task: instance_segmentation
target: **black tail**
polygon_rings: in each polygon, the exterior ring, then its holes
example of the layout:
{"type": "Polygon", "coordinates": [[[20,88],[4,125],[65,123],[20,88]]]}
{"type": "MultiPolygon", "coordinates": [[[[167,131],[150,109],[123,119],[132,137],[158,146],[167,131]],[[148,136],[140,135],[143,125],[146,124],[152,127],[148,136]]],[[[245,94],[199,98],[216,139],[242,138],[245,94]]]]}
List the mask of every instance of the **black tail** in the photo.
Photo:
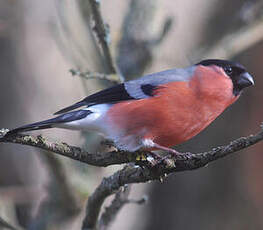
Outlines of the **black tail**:
{"type": "Polygon", "coordinates": [[[89,111],[90,110],[79,110],[77,111],[69,112],[51,119],[46,120],[39,122],[34,123],[22,126],[15,129],[9,131],[6,135],[13,135],[17,133],[28,131],[38,130],[43,129],[53,128],[55,124],[64,123],[73,121],[78,120],[84,118],[93,112],[89,111]]]}

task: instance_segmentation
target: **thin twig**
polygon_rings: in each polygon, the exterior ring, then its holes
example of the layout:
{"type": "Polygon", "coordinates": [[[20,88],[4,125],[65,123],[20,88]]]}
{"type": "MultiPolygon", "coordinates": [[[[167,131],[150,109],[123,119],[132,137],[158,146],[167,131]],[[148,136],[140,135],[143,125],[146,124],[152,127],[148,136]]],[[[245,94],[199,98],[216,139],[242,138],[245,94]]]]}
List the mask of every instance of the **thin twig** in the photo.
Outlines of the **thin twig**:
{"type": "Polygon", "coordinates": [[[105,80],[113,83],[116,84],[120,83],[120,80],[118,75],[116,74],[108,74],[93,72],[85,71],[87,72],[82,72],[78,70],[72,69],[69,70],[73,76],[77,76],[76,75],[86,79],[96,79],[105,80]]]}
{"type": "Polygon", "coordinates": [[[105,210],[102,214],[98,223],[98,229],[100,230],[104,230],[108,229],[110,225],[114,220],[121,209],[125,204],[129,204],[131,203],[138,204],[140,205],[145,203],[147,199],[144,196],[142,199],[138,200],[132,200],[128,198],[131,189],[131,185],[126,185],[122,187],[121,187],[115,195],[114,199],[113,200],[109,206],[105,208],[105,210]]]}
{"type": "Polygon", "coordinates": [[[89,0],[89,1],[91,8],[92,16],[94,21],[94,25],[93,29],[96,34],[102,49],[105,59],[109,73],[113,74],[117,74],[117,72],[118,72],[113,60],[110,50],[109,45],[110,41],[110,37],[109,28],[104,22],[102,16],[101,17],[100,5],[99,1],[93,0],[89,0]]]}
{"type": "Polygon", "coordinates": [[[136,204],[140,205],[144,204],[148,201],[148,197],[145,195],[140,199],[135,200],[137,199],[128,199],[127,198],[126,203],[132,204],[136,204]]]}
{"type": "Polygon", "coordinates": [[[114,198],[110,206],[106,207],[104,213],[102,213],[99,223],[98,229],[101,230],[106,230],[114,220],[116,217],[121,208],[127,203],[128,197],[130,193],[131,187],[130,185],[126,185],[128,186],[121,187],[117,193],[116,193],[114,198]]]}

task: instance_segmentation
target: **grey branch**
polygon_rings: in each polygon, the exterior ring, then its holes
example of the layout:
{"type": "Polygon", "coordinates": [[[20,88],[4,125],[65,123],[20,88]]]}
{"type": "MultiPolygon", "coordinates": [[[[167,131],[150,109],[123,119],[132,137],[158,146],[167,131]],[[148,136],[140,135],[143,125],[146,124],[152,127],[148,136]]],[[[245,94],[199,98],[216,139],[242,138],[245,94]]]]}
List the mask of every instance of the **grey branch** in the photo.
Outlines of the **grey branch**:
{"type": "Polygon", "coordinates": [[[133,203],[138,204],[140,205],[145,203],[146,202],[146,198],[144,196],[142,199],[138,200],[134,200],[128,199],[131,189],[131,185],[125,185],[119,189],[110,205],[111,206],[106,207],[104,212],[102,214],[100,219],[98,223],[98,229],[101,230],[106,230],[115,219],[118,213],[122,207],[126,204],[133,203]]]}
{"type": "MultiPolygon", "coordinates": [[[[143,151],[130,152],[115,150],[109,152],[97,153],[90,153],[78,147],[69,145],[67,143],[53,142],[49,141],[45,138],[40,135],[35,137],[30,135],[20,134],[4,136],[7,131],[5,128],[0,131],[0,142],[5,143],[12,143],[25,145],[32,146],[42,149],[47,150],[72,159],[88,164],[95,166],[101,167],[105,167],[111,165],[121,164],[134,162],[144,162],[142,160],[137,157],[143,154],[143,151]]],[[[240,150],[248,147],[255,144],[263,139],[263,133],[262,129],[259,133],[245,137],[242,137],[233,141],[227,145],[214,148],[210,151],[201,153],[189,153],[184,156],[177,156],[176,159],[171,157],[165,160],[166,165],[173,165],[174,160],[175,167],[172,167],[172,171],[176,167],[176,171],[189,170],[202,167],[208,163],[240,150]]],[[[162,167],[158,167],[160,166],[164,166],[164,164],[157,166],[163,173],[164,174],[171,169],[166,169],[162,171],[162,167]]],[[[144,163],[147,163],[147,155],[144,163]]]]}
{"type": "Polygon", "coordinates": [[[85,71],[87,72],[82,72],[78,70],[72,69],[70,69],[71,74],[74,76],[76,75],[86,79],[96,79],[105,80],[113,83],[116,84],[120,83],[120,79],[118,75],[116,74],[108,74],[93,72],[85,71]]]}
{"type": "Polygon", "coordinates": [[[56,143],[48,141],[41,136],[34,137],[29,135],[18,134],[13,136],[4,136],[7,130],[2,130],[2,137],[0,138],[0,142],[5,142],[14,143],[32,146],[51,151],[60,155],[89,164],[102,167],[115,164],[135,162],[146,167],[133,166],[129,165],[118,171],[108,178],[104,178],[102,182],[89,199],[87,207],[87,215],[84,222],[84,229],[89,228],[93,228],[96,224],[100,209],[105,199],[110,195],[119,190],[119,188],[127,184],[136,183],[142,183],[154,180],[159,180],[169,174],[181,171],[197,169],[198,168],[203,167],[209,163],[255,144],[263,140],[263,129],[259,133],[245,137],[242,137],[231,142],[227,145],[214,148],[208,152],[198,153],[189,153],[175,157],[168,157],[163,161],[153,167],[151,162],[147,161],[147,155],[145,160],[138,160],[137,156],[142,154],[142,152],[130,153],[132,152],[115,151],[91,154],[77,147],[69,145],[65,143],[56,143]]]}
{"type": "Polygon", "coordinates": [[[95,0],[89,0],[89,1],[91,8],[92,16],[94,21],[94,25],[93,29],[96,34],[102,49],[105,59],[109,73],[114,74],[118,73],[117,72],[117,69],[114,63],[110,50],[109,46],[110,38],[109,28],[104,22],[101,13],[100,9],[100,5],[99,1],[95,0]]]}
{"type": "MultiPolygon", "coordinates": [[[[102,153],[95,153],[97,154],[90,153],[80,148],[75,146],[71,146],[66,143],[53,142],[49,141],[45,138],[40,135],[35,137],[30,135],[21,134],[17,134],[14,136],[5,136],[1,138],[1,133],[0,134],[0,142],[12,143],[25,145],[32,146],[49,151],[56,153],[63,156],[88,164],[95,166],[104,167],[111,165],[117,164],[121,164],[136,161],[136,154],[127,152],[119,151],[114,151],[102,153]]],[[[5,131],[0,131],[1,132],[7,132],[5,131]]]]}
{"type": "Polygon", "coordinates": [[[128,197],[130,193],[131,188],[130,184],[129,186],[127,185],[128,186],[121,187],[117,193],[116,193],[114,198],[110,206],[106,207],[104,212],[101,216],[99,223],[98,229],[102,230],[106,230],[114,220],[121,208],[127,203],[128,197]]]}

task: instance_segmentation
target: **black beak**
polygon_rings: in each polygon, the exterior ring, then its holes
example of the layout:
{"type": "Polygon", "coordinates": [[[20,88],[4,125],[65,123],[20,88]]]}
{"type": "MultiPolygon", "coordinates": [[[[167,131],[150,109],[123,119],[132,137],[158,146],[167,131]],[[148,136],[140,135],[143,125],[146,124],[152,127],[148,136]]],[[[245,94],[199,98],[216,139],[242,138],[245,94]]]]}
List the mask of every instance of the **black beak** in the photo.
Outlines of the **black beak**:
{"type": "Polygon", "coordinates": [[[238,79],[237,83],[240,89],[242,89],[248,87],[252,85],[254,85],[254,81],[252,76],[247,72],[241,74],[239,79],[238,79]]]}

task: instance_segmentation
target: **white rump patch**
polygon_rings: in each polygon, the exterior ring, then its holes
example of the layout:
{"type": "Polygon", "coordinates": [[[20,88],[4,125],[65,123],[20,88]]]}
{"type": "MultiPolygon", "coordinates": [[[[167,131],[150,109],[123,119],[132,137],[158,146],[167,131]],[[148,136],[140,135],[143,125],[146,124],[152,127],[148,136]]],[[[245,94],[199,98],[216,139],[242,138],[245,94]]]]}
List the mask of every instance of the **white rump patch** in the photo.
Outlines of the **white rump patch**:
{"type": "Polygon", "coordinates": [[[69,129],[95,131],[105,134],[106,131],[105,116],[108,110],[112,105],[106,104],[98,104],[100,105],[96,105],[88,107],[82,110],[88,110],[92,112],[92,113],[85,117],[85,118],[65,123],[57,124],[56,127],[69,129]]]}
{"type": "Polygon", "coordinates": [[[155,146],[154,142],[150,139],[144,139],[142,142],[143,146],[147,148],[151,148],[155,146]]]}

